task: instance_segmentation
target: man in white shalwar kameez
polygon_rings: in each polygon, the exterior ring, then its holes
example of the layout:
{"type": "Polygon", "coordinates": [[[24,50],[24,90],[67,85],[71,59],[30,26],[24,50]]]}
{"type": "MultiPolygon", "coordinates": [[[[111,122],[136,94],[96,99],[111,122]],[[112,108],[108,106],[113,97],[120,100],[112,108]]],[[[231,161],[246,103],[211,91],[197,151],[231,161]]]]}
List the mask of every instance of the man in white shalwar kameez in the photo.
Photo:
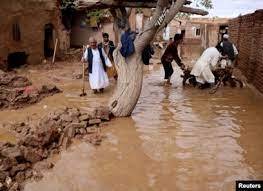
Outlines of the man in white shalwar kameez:
{"type": "Polygon", "coordinates": [[[112,67],[112,66],[111,62],[102,48],[98,48],[96,39],[92,37],[89,40],[89,48],[86,49],[84,53],[83,59],[88,62],[89,80],[90,86],[94,93],[101,92],[108,86],[109,86],[109,80],[106,71],[106,67],[112,67]]]}
{"type": "Polygon", "coordinates": [[[191,75],[193,75],[196,77],[196,81],[202,84],[208,83],[212,85],[215,83],[215,78],[212,72],[213,69],[215,68],[219,61],[221,56],[223,56],[221,54],[223,50],[221,46],[219,45],[215,46],[217,47],[211,47],[205,50],[201,56],[197,61],[193,67],[192,72],[191,70],[191,75]]]}

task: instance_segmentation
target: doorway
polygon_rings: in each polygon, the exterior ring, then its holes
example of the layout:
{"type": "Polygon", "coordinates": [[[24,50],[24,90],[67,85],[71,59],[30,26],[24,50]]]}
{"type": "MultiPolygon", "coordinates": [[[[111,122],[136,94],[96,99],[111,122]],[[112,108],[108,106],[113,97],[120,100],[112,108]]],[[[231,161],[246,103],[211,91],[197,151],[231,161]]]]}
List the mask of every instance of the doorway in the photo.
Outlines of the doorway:
{"type": "Polygon", "coordinates": [[[53,55],[54,47],[54,38],[53,31],[54,33],[54,28],[52,24],[46,24],[44,28],[44,55],[47,59],[47,57],[51,57],[53,55]]]}

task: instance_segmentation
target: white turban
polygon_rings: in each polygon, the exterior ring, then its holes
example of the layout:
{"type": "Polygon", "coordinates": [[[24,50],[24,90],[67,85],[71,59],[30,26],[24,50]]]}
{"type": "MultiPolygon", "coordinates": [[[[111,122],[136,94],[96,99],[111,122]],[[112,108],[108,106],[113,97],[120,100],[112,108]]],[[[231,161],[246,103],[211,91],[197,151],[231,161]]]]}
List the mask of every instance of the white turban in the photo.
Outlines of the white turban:
{"type": "Polygon", "coordinates": [[[224,39],[228,39],[229,37],[229,35],[228,34],[224,34],[223,37],[224,39]]]}

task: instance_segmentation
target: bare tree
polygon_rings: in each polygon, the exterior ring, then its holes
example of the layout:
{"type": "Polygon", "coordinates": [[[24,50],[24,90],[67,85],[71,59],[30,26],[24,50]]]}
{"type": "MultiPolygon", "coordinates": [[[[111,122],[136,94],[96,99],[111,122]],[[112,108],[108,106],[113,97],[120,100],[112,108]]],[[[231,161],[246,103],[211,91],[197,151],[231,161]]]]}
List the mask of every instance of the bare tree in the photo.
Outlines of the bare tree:
{"type": "Polygon", "coordinates": [[[149,22],[145,25],[144,29],[136,38],[134,42],[135,48],[135,52],[125,59],[120,53],[121,44],[119,45],[114,52],[114,59],[118,75],[118,80],[116,89],[110,101],[109,105],[110,109],[114,116],[122,117],[123,116],[130,116],[136,105],[141,93],[143,78],[143,64],[141,58],[141,54],[143,50],[150,41],[152,41],[157,32],[162,29],[175,17],[177,13],[182,12],[202,15],[206,15],[208,12],[198,9],[194,9],[183,5],[191,3],[186,0],[157,0],[149,1],[137,0],[139,1],[102,0],[95,3],[87,0],[78,0],[78,8],[94,8],[92,7],[109,8],[114,18],[114,28],[116,33],[121,35],[121,31],[129,26],[129,15],[130,11],[125,7],[140,7],[155,8],[154,14],[149,22]]]}

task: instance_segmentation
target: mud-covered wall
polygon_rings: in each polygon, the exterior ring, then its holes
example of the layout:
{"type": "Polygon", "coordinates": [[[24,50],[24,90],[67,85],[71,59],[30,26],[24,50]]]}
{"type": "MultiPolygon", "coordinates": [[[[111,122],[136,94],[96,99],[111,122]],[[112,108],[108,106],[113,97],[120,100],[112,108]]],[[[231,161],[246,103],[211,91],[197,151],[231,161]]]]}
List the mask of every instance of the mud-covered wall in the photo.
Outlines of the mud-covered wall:
{"type": "Polygon", "coordinates": [[[7,60],[8,54],[15,52],[25,52],[29,55],[27,61],[30,64],[36,64],[41,62],[44,58],[44,52],[45,24],[52,24],[54,28],[53,38],[54,42],[57,37],[58,39],[58,54],[65,50],[69,47],[69,36],[61,23],[61,19],[60,12],[58,8],[57,0],[48,0],[44,1],[38,0],[1,0],[0,13],[0,56],[1,60],[7,60]],[[15,40],[13,36],[14,24],[17,24],[20,32],[20,40],[15,40]]]}

